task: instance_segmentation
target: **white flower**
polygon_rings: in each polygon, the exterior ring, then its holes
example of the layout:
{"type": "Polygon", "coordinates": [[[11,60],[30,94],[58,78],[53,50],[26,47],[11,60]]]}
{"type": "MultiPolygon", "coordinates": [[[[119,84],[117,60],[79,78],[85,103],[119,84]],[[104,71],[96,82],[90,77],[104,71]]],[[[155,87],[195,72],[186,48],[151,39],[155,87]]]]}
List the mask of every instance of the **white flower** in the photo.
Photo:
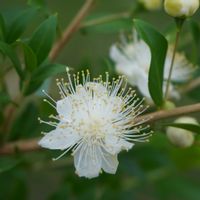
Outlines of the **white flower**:
{"type": "Polygon", "coordinates": [[[160,8],[161,8],[162,0],[138,0],[139,2],[143,4],[144,7],[148,10],[156,10],[160,8]]]}
{"type": "MultiPolygon", "coordinates": [[[[116,70],[120,74],[124,74],[128,78],[128,82],[133,86],[137,86],[142,95],[146,97],[149,102],[151,99],[148,88],[148,75],[150,66],[151,58],[151,54],[150,50],[148,46],[144,41],[137,38],[137,34],[135,32],[133,38],[129,43],[123,34],[122,36],[120,44],[115,44],[111,46],[110,51],[110,58],[114,61],[116,70]]],[[[193,65],[189,63],[183,54],[176,53],[176,57],[172,74],[172,82],[178,83],[182,83],[190,79],[194,70],[193,65]]],[[[165,62],[164,71],[164,77],[163,92],[166,88],[166,81],[168,77],[169,73],[172,56],[172,47],[169,47],[165,62]]],[[[170,97],[175,98],[179,98],[179,92],[175,89],[173,83],[170,86],[170,97]]]]}
{"type": "MultiPolygon", "coordinates": [[[[179,147],[183,147],[184,148],[192,146],[194,142],[194,133],[190,131],[184,129],[172,127],[168,127],[166,131],[168,139],[169,139],[171,143],[179,147]]],[[[198,125],[198,123],[196,119],[191,117],[187,117],[181,117],[175,120],[174,123],[182,123],[198,125]]]]}
{"type": "Polygon", "coordinates": [[[146,109],[142,104],[142,100],[136,98],[135,92],[130,89],[126,90],[126,82],[124,81],[124,77],[118,77],[120,78],[109,83],[109,76],[106,72],[105,82],[101,76],[91,81],[90,78],[89,72],[86,73],[82,72],[82,83],[80,83],[79,74],[73,76],[73,81],[68,72],[68,84],[63,81],[57,83],[62,99],[55,102],[49,95],[48,97],[54,102],[52,103],[45,99],[55,108],[58,114],[57,116],[50,116],[58,122],[47,122],[40,120],[41,122],[46,123],[55,127],[53,131],[46,133],[44,137],[40,140],[39,145],[45,148],[64,150],[64,153],[60,155],[57,159],[61,157],[71,149],[74,157],[74,163],[77,175],[89,178],[97,177],[102,170],[112,174],[116,173],[118,162],[117,156],[120,151],[124,150],[128,150],[132,148],[134,144],[133,142],[146,142],[151,133],[152,132],[144,132],[147,131],[148,126],[142,126],[145,120],[139,122],[135,121],[136,117],[146,109]]]}
{"type": "Polygon", "coordinates": [[[197,10],[199,7],[199,0],[165,0],[164,5],[165,11],[170,15],[174,17],[189,17],[193,15],[197,10]]]}

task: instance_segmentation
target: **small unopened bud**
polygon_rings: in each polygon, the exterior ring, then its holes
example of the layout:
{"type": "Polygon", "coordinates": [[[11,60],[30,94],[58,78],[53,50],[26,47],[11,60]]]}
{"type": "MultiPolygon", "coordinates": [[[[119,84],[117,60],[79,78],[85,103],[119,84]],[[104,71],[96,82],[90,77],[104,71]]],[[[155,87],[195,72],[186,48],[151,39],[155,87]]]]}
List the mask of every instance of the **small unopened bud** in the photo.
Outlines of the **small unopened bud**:
{"type": "Polygon", "coordinates": [[[156,10],[160,8],[161,8],[161,6],[162,0],[139,0],[140,3],[148,10],[156,10]]]}
{"type": "MultiPolygon", "coordinates": [[[[190,131],[184,129],[172,127],[168,127],[166,133],[167,131],[167,136],[171,143],[179,147],[185,148],[188,147],[192,146],[194,142],[194,133],[190,131]]],[[[174,123],[182,123],[191,124],[195,124],[197,125],[198,123],[196,119],[191,117],[181,117],[174,121],[174,123]]]]}
{"type": "Polygon", "coordinates": [[[164,5],[165,11],[170,15],[174,17],[189,17],[193,15],[197,10],[199,7],[199,0],[165,0],[164,5]]]}
{"type": "Polygon", "coordinates": [[[170,110],[175,108],[176,107],[174,103],[170,101],[165,101],[165,102],[162,108],[165,110],[170,110]]]}

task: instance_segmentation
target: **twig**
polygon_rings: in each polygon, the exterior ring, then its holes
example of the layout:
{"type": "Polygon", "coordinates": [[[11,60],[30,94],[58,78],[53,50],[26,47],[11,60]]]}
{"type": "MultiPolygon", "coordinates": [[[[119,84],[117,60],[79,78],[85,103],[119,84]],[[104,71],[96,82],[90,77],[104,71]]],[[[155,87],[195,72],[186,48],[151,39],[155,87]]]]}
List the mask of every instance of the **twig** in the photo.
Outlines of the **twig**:
{"type": "Polygon", "coordinates": [[[170,69],[167,81],[166,89],[165,94],[165,100],[166,100],[168,99],[169,91],[171,80],[173,69],[175,59],[176,55],[176,52],[180,36],[180,30],[177,30],[175,43],[173,51],[172,59],[171,62],[170,69]]]}
{"type": "Polygon", "coordinates": [[[199,77],[195,79],[190,82],[182,88],[180,92],[182,93],[186,93],[191,91],[196,88],[200,86],[200,77],[199,77]]]}
{"type": "MultiPolygon", "coordinates": [[[[172,110],[166,110],[154,112],[149,114],[143,115],[142,116],[137,118],[135,121],[139,121],[147,119],[149,119],[148,121],[149,123],[156,122],[156,121],[172,117],[176,117],[182,115],[188,114],[191,113],[200,112],[200,103],[197,104],[196,104],[185,106],[179,107],[172,110]]],[[[6,155],[15,153],[16,151],[20,152],[24,152],[33,151],[40,149],[39,145],[37,144],[38,140],[39,139],[32,139],[28,140],[24,140],[13,142],[6,144],[0,148],[0,154],[2,155],[6,155]]]]}
{"type": "Polygon", "coordinates": [[[200,112],[200,103],[195,104],[186,106],[179,107],[171,110],[163,110],[147,114],[140,117],[138,117],[136,121],[145,120],[143,119],[148,119],[148,123],[151,123],[156,121],[173,117],[175,117],[191,113],[200,112]]]}
{"type": "Polygon", "coordinates": [[[92,20],[87,21],[82,24],[80,28],[83,28],[95,25],[98,25],[110,22],[116,20],[121,19],[125,19],[130,17],[131,13],[129,12],[123,12],[121,13],[113,14],[102,17],[92,20]]]}
{"type": "Polygon", "coordinates": [[[94,0],[86,0],[85,3],[75,17],[70,24],[66,29],[59,40],[56,42],[51,51],[49,55],[49,59],[53,61],[57,56],[63,48],[65,45],[69,40],[74,32],[75,32],[79,29],[82,19],[86,16],[93,4],[94,0]]]}
{"type": "Polygon", "coordinates": [[[11,142],[6,144],[2,147],[0,149],[0,154],[5,155],[9,154],[13,154],[17,152],[26,152],[38,150],[40,149],[40,146],[36,143],[38,143],[38,139],[30,139],[28,140],[22,140],[14,142],[11,142]]]}

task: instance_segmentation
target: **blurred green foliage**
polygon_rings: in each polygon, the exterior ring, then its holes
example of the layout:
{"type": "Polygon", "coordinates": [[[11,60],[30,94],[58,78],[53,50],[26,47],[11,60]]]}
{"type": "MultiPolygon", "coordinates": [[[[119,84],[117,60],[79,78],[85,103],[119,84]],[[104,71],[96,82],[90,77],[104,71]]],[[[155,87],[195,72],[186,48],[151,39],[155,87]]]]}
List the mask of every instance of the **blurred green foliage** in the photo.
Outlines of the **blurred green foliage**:
{"type": "MultiPolygon", "coordinates": [[[[66,65],[72,67],[74,72],[89,68],[94,76],[109,71],[111,75],[115,76],[113,65],[108,56],[110,45],[117,41],[120,32],[131,32],[133,24],[132,17],[137,17],[151,24],[170,41],[174,41],[175,25],[170,17],[165,14],[162,10],[150,12],[139,6],[139,11],[134,13],[138,5],[136,0],[126,0],[122,1],[116,0],[97,0],[94,8],[83,23],[80,29],[72,38],[54,63],[48,59],[48,55],[56,38],[60,36],[62,29],[67,26],[80,7],[84,2],[83,0],[55,1],[31,0],[27,2],[22,0],[2,1],[0,11],[0,50],[1,54],[0,69],[0,125],[6,120],[3,114],[5,108],[9,103],[14,105],[18,108],[13,122],[6,135],[1,128],[0,133],[1,143],[23,139],[39,137],[41,130],[49,132],[49,127],[45,125],[40,125],[37,120],[38,116],[45,117],[56,112],[49,106],[42,102],[43,97],[38,91],[46,87],[53,96],[58,97],[54,77],[52,83],[45,81],[49,78],[65,71],[66,65]],[[15,72],[19,77],[19,94],[23,93],[27,98],[16,105],[12,100],[14,91],[13,87],[16,83],[12,82],[15,72]],[[12,76],[7,88],[5,85],[4,79],[11,70],[12,76]],[[93,22],[103,16],[103,22],[97,24],[93,22]],[[114,20],[110,20],[109,16],[114,16],[114,20]]],[[[47,150],[25,153],[21,153],[16,150],[16,154],[9,156],[0,156],[0,199],[13,200],[37,200],[96,199],[134,199],[149,200],[153,199],[174,200],[178,199],[187,200],[200,200],[200,152],[199,135],[196,136],[196,143],[189,149],[179,149],[170,144],[165,135],[164,126],[166,122],[162,121],[155,124],[151,129],[156,130],[149,144],[138,144],[129,153],[124,152],[119,155],[119,168],[115,176],[103,173],[100,177],[90,180],[80,178],[74,174],[73,162],[70,155],[52,163],[51,158],[58,155],[59,151],[52,152],[47,150]]],[[[195,65],[200,65],[200,34],[199,13],[194,17],[187,21],[182,32],[180,48],[195,65]]],[[[200,86],[188,93],[180,102],[176,102],[177,106],[197,102],[200,98],[199,94],[200,86]]],[[[154,68],[152,73],[156,81],[162,80],[154,68]]],[[[155,93],[155,100],[159,95],[158,104],[162,103],[162,94],[155,93]]],[[[160,39],[156,48],[162,48],[165,41],[160,39]]],[[[146,34],[143,38],[151,35],[146,28],[146,34]]],[[[162,63],[161,56],[155,55],[155,60],[159,57],[162,63]]],[[[199,69],[195,77],[200,75],[199,69]]],[[[143,26],[138,28],[145,31],[143,26]]]]}

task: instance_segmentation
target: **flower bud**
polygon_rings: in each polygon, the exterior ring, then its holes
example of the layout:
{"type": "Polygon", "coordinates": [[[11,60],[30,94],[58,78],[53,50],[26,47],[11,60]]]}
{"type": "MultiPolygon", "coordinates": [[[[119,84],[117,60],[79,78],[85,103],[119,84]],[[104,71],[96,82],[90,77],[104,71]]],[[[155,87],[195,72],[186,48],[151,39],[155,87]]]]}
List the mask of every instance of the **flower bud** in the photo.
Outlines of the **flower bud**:
{"type": "MultiPolygon", "coordinates": [[[[172,127],[168,127],[166,133],[167,131],[167,136],[171,143],[179,147],[183,147],[184,148],[192,146],[192,145],[194,142],[194,133],[190,131],[184,129],[172,127]]],[[[194,124],[198,124],[197,120],[195,118],[189,117],[181,117],[174,121],[174,123],[181,123],[194,124]]]]}
{"type": "Polygon", "coordinates": [[[175,108],[176,107],[174,103],[170,101],[165,101],[165,102],[162,108],[165,110],[170,110],[175,108]]]}
{"type": "Polygon", "coordinates": [[[156,10],[160,8],[161,6],[162,0],[139,0],[140,3],[143,4],[144,7],[148,10],[156,10]]]}
{"type": "Polygon", "coordinates": [[[174,17],[189,17],[193,15],[197,10],[199,7],[199,0],[165,0],[164,5],[165,11],[170,15],[174,17]]]}

